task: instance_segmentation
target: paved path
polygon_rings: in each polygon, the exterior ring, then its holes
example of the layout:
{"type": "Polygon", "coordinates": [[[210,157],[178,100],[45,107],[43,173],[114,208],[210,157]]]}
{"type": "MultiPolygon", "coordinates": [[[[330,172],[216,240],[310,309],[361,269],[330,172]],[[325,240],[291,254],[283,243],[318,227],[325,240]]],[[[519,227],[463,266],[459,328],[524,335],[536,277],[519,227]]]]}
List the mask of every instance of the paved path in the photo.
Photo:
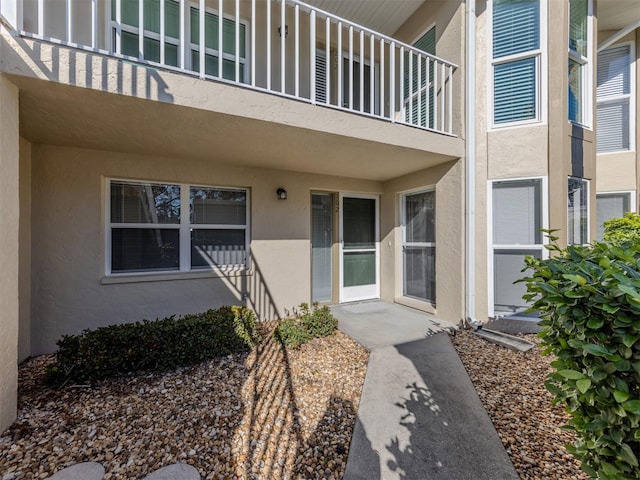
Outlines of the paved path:
{"type": "Polygon", "coordinates": [[[518,476],[445,331],[449,325],[418,312],[398,306],[376,302],[350,306],[350,311],[343,315],[346,305],[332,308],[340,323],[340,328],[364,345],[372,349],[344,480],[396,480],[519,480],[518,476]],[[392,315],[383,318],[382,310],[392,315]]]}

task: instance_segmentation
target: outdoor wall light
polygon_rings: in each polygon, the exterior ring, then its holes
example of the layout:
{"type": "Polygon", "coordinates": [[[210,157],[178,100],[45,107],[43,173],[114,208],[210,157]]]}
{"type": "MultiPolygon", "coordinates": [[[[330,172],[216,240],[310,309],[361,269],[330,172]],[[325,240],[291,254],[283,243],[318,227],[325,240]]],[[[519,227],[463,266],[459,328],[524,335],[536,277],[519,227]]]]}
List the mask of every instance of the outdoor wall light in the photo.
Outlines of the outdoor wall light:
{"type": "Polygon", "coordinates": [[[283,188],[281,187],[277,189],[277,196],[279,200],[286,200],[287,198],[287,191],[283,188]]]}
{"type": "MultiPolygon", "coordinates": [[[[284,26],[284,37],[287,38],[288,36],[289,30],[288,25],[285,24],[284,26]]],[[[279,26],[277,30],[280,37],[282,37],[283,35],[282,30],[282,26],[279,26]]]]}

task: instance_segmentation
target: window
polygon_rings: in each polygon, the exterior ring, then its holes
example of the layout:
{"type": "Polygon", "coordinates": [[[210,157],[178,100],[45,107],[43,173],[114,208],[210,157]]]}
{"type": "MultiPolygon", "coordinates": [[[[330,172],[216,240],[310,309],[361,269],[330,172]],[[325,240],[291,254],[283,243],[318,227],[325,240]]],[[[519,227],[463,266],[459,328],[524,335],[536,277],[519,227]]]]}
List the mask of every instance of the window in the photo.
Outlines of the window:
{"type": "Polygon", "coordinates": [[[245,266],[247,262],[248,228],[248,191],[243,189],[230,189],[172,184],[110,180],[109,184],[107,256],[107,273],[123,273],[161,271],[189,271],[194,269],[245,266]]]}
{"type": "Polygon", "coordinates": [[[632,53],[630,44],[608,48],[598,54],[597,79],[597,153],[604,153],[631,149],[631,139],[633,135],[631,131],[631,96],[632,80],[631,63],[632,53]]]}
{"type": "Polygon", "coordinates": [[[490,281],[493,289],[493,313],[497,315],[518,312],[528,308],[522,297],[526,292],[526,287],[522,284],[513,284],[516,280],[523,277],[524,257],[530,255],[541,259],[544,254],[542,229],[545,225],[544,217],[543,178],[533,179],[521,179],[493,181],[491,185],[491,208],[493,225],[491,230],[492,244],[492,263],[490,267],[493,277],[490,281]]]}
{"type": "Polygon", "coordinates": [[[614,192],[610,193],[596,194],[597,240],[602,240],[604,235],[604,230],[603,223],[611,218],[620,218],[627,212],[632,211],[633,197],[636,192],[614,192]]]}
{"type": "Polygon", "coordinates": [[[434,303],[436,299],[436,276],[435,213],[436,198],[435,191],[426,191],[403,195],[404,234],[403,249],[403,268],[404,274],[403,295],[434,303]]]}
{"type": "MultiPolygon", "coordinates": [[[[148,61],[161,62],[160,45],[160,0],[144,0],[143,6],[144,32],[144,52],[139,52],[139,7],[138,0],[121,0],[121,42],[120,53],[137,58],[141,57],[148,61]]],[[[179,3],[174,0],[165,0],[165,14],[164,63],[173,66],[178,66],[179,36],[179,3]]],[[[116,51],[117,26],[116,1],[112,0],[111,7],[113,50],[116,51]]]]}
{"type": "Polygon", "coordinates": [[[588,180],[573,177],[569,177],[568,184],[568,228],[567,243],[570,245],[582,245],[589,243],[589,208],[588,204],[589,190],[589,184],[588,180]]]}
{"type": "MultiPolygon", "coordinates": [[[[217,13],[206,12],[205,13],[205,75],[219,76],[219,59],[220,55],[219,38],[219,17],[217,13]]],[[[236,21],[223,17],[222,26],[222,78],[230,80],[236,80],[235,72],[236,54],[235,47],[236,21]]],[[[195,7],[190,7],[190,36],[191,70],[200,72],[200,10],[195,7]]],[[[245,22],[239,22],[239,61],[240,65],[238,81],[245,83],[247,63],[246,53],[246,38],[247,30],[245,22]]]]}
{"type": "Polygon", "coordinates": [[[541,80],[540,69],[541,57],[540,34],[540,0],[493,0],[493,58],[492,62],[493,80],[493,125],[501,125],[540,120],[540,86],[541,80]]]}
{"type": "MultiPolygon", "coordinates": [[[[435,129],[434,118],[434,82],[435,66],[428,58],[422,57],[415,53],[406,51],[404,61],[404,95],[405,121],[412,124],[435,129]]],[[[412,46],[431,55],[436,55],[436,27],[434,26],[415,42],[412,46]]]]}
{"type": "Polygon", "coordinates": [[[585,125],[587,126],[590,112],[589,105],[590,92],[589,83],[589,64],[590,60],[589,45],[590,38],[589,29],[589,21],[590,7],[589,0],[570,0],[569,7],[569,48],[568,71],[569,82],[568,93],[568,117],[570,121],[585,125]]]}

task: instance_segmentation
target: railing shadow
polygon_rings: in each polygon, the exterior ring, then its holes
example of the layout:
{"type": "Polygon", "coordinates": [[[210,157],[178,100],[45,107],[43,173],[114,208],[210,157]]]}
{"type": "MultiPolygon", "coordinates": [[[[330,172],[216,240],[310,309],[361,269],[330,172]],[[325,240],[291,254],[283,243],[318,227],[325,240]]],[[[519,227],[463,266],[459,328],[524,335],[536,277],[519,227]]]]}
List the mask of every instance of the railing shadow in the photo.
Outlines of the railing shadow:
{"type": "Polygon", "coordinates": [[[156,69],[91,51],[75,49],[41,41],[29,40],[15,35],[12,39],[19,48],[17,52],[12,49],[7,49],[14,57],[11,64],[12,69],[6,73],[25,75],[69,85],[109,92],[168,103],[174,103],[174,96],[168,92],[168,86],[159,71],[156,69]]]}

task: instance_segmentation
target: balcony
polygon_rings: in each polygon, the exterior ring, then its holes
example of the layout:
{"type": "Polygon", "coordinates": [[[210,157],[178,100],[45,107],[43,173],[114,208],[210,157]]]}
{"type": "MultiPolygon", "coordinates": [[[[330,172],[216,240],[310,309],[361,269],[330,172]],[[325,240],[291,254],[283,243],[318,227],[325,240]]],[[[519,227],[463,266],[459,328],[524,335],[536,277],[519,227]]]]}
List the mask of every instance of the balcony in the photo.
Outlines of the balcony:
{"type": "Polygon", "coordinates": [[[2,0],[3,13],[10,12],[11,26],[20,36],[114,57],[133,64],[172,71],[180,74],[227,84],[377,119],[453,136],[453,82],[456,65],[397,40],[297,0],[60,0],[55,2],[43,0],[2,0]]]}

